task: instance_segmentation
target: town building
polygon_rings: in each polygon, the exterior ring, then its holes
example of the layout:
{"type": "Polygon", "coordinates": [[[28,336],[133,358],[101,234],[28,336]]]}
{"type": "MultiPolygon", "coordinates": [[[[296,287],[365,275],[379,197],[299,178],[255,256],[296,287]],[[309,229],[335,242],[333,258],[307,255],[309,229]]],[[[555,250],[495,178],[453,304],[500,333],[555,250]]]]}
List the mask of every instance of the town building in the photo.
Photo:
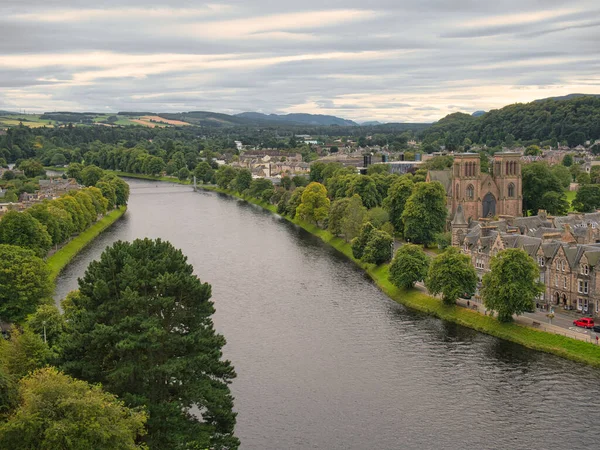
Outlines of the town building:
{"type": "Polygon", "coordinates": [[[538,299],[539,306],[545,309],[556,307],[577,311],[585,315],[600,316],[600,212],[581,214],[576,213],[561,217],[548,216],[545,211],[540,211],[537,216],[523,217],[503,216],[497,219],[484,219],[468,222],[460,204],[452,221],[452,244],[460,247],[462,252],[469,255],[480,279],[490,270],[491,259],[501,251],[508,248],[521,248],[536,261],[540,271],[539,281],[545,286],[545,290],[538,299]]]}
{"type": "Polygon", "coordinates": [[[502,215],[522,216],[522,193],[521,154],[513,152],[503,152],[495,154],[490,162],[489,173],[482,172],[479,153],[469,153],[455,154],[452,169],[429,171],[427,175],[427,181],[438,181],[443,185],[446,191],[448,212],[450,220],[454,218],[459,206],[461,206],[464,217],[467,223],[480,218],[489,218],[502,215]]]}

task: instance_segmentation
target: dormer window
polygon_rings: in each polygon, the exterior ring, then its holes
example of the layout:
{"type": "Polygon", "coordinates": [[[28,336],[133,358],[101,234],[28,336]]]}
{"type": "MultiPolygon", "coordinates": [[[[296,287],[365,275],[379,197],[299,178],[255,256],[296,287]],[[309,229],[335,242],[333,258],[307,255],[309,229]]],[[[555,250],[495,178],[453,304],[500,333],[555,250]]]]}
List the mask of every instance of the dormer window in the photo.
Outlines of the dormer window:
{"type": "Polygon", "coordinates": [[[564,272],[565,270],[565,262],[563,259],[561,262],[561,271],[564,272]]]}
{"type": "Polygon", "coordinates": [[[479,246],[477,251],[479,252],[477,253],[482,253],[483,249],[483,247],[479,246]]]}
{"type": "Polygon", "coordinates": [[[587,264],[583,264],[581,267],[580,273],[585,275],[589,275],[589,266],[587,264]]]}
{"type": "Polygon", "coordinates": [[[538,256],[537,259],[538,265],[542,267],[544,267],[545,263],[544,257],[542,256],[538,256]]]}

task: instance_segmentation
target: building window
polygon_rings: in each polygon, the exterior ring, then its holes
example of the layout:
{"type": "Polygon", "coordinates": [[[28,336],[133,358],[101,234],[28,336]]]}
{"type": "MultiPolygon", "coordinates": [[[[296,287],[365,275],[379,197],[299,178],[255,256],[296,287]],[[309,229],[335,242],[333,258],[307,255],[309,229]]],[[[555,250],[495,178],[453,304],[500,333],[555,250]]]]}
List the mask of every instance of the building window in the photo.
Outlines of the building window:
{"type": "Polygon", "coordinates": [[[474,197],[474,189],[473,185],[469,185],[467,188],[466,194],[468,199],[472,200],[474,197]]]}
{"type": "Polygon", "coordinates": [[[579,293],[588,294],[589,290],[589,288],[588,281],[580,280],[578,280],[578,291],[579,293]]]}
{"type": "Polygon", "coordinates": [[[540,276],[539,279],[540,283],[545,284],[545,272],[540,272],[540,276]]]}
{"type": "Polygon", "coordinates": [[[578,310],[582,310],[582,299],[578,298],[577,301],[577,308],[578,310]]]}
{"type": "Polygon", "coordinates": [[[588,299],[583,299],[583,307],[584,311],[587,311],[588,309],[588,299]]]}
{"type": "Polygon", "coordinates": [[[460,191],[459,184],[456,184],[456,197],[458,200],[460,192],[458,191],[460,191]]]}
{"type": "Polygon", "coordinates": [[[508,187],[508,197],[510,198],[514,198],[515,194],[515,185],[512,183],[510,183],[508,187]]]}
{"type": "Polygon", "coordinates": [[[563,277],[563,281],[564,289],[567,289],[567,278],[565,277],[563,277]]]}
{"type": "Polygon", "coordinates": [[[544,267],[545,263],[544,257],[542,256],[538,256],[537,259],[538,265],[542,267],[544,267]]]}
{"type": "Polygon", "coordinates": [[[582,273],[585,275],[589,275],[589,266],[586,264],[582,266],[582,273]]]}
{"type": "Polygon", "coordinates": [[[565,270],[565,262],[563,259],[561,262],[561,271],[564,272],[565,270]]]}
{"type": "Polygon", "coordinates": [[[558,287],[559,285],[559,279],[558,275],[555,275],[555,286],[558,287]]]}

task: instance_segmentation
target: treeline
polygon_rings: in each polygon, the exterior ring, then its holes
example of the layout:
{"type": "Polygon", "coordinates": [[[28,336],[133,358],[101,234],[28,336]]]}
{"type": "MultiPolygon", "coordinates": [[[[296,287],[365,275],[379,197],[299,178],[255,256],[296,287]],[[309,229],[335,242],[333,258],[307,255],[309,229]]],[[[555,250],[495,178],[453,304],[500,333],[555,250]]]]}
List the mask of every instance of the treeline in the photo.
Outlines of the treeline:
{"type": "Polygon", "coordinates": [[[464,145],[477,144],[495,147],[503,144],[510,147],[516,144],[527,146],[533,144],[550,145],[554,147],[561,142],[572,147],[600,138],[600,98],[591,96],[561,100],[550,99],[523,104],[510,105],[498,110],[492,110],[478,117],[460,113],[451,114],[420,133],[419,136],[428,148],[439,148],[439,145],[445,145],[448,150],[455,150],[464,145]]]}
{"type": "Polygon", "coordinates": [[[229,384],[235,376],[232,364],[222,358],[223,337],[215,332],[211,317],[214,312],[210,285],[199,280],[183,254],[168,242],[145,239],[132,242],[118,242],[105,250],[98,260],[91,263],[79,282],[79,290],[71,292],[62,302],[63,316],[52,302],[53,285],[47,265],[29,249],[11,245],[0,245],[0,320],[14,322],[7,339],[0,339],[0,448],[19,450],[35,449],[100,450],[129,449],[237,449],[240,443],[233,433],[236,420],[229,384]]]}

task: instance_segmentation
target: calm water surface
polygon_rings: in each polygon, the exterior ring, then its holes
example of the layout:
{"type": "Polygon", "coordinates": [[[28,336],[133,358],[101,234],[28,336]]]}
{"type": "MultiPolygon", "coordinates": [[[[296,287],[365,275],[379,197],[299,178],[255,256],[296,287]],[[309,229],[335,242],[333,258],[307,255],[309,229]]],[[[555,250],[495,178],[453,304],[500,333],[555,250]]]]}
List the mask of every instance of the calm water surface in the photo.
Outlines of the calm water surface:
{"type": "Polygon", "coordinates": [[[212,284],[216,327],[227,338],[226,357],[232,360],[239,376],[232,385],[238,417],[237,433],[244,449],[563,449],[600,448],[600,371],[527,349],[411,311],[388,299],[351,263],[316,238],[273,215],[254,206],[214,193],[193,193],[189,187],[131,180],[130,207],[124,218],[79,255],[58,280],[57,299],[75,288],[88,263],[99,256],[105,247],[115,241],[146,237],[163,238],[182,248],[200,278],[212,284]]]}

